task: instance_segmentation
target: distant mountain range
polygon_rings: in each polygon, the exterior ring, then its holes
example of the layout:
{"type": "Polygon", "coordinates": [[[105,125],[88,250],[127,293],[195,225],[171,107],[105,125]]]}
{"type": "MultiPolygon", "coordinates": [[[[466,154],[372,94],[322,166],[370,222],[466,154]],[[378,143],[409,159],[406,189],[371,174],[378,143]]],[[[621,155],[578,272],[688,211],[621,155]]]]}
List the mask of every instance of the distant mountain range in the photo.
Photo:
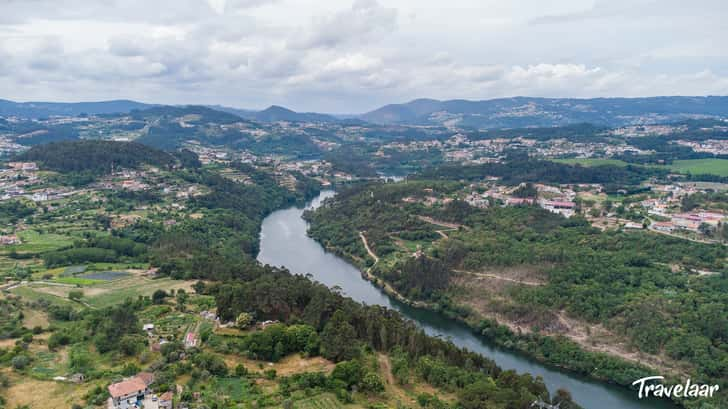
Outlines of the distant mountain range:
{"type": "Polygon", "coordinates": [[[608,126],[670,122],[694,118],[717,117],[728,117],[728,97],[719,96],[697,97],[670,96],[666,97],[631,98],[602,98],[586,99],[514,97],[479,101],[457,100],[442,101],[430,99],[419,99],[403,104],[388,105],[360,116],[363,121],[379,124],[427,125],[455,125],[477,128],[495,128],[544,127],[580,123],[587,123],[608,126]]]}
{"type": "Polygon", "coordinates": [[[226,107],[213,107],[216,109],[235,114],[245,119],[254,120],[260,122],[276,122],[280,121],[299,122],[339,122],[339,119],[331,115],[316,113],[299,113],[281,106],[273,105],[261,111],[246,110],[226,107]]]}
{"type": "Polygon", "coordinates": [[[117,100],[94,102],[62,103],[63,102],[17,102],[0,99],[0,116],[15,116],[27,118],[43,118],[53,116],[77,116],[83,114],[96,115],[129,112],[136,109],[139,110],[150,108],[156,105],[127,100],[117,100]]]}
{"type": "MultiPolygon", "coordinates": [[[[478,101],[419,99],[403,104],[391,104],[361,115],[342,117],[319,113],[301,113],[275,105],[260,111],[218,106],[208,106],[213,109],[235,115],[244,119],[260,122],[277,122],[281,121],[298,122],[349,123],[366,122],[383,125],[454,125],[462,127],[482,129],[536,127],[547,127],[581,123],[589,123],[602,126],[617,126],[673,122],[687,119],[728,117],[728,97],[722,96],[692,97],[669,96],[665,97],[630,98],[598,98],[588,99],[513,97],[478,101]]],[[[76,116],[82,114],[101,114],[124,113],[161,106],[125,100],[74,103],[32,102],[20,103],[0,99],[0,116],[17,116],[29,118],[39,118],[53,116],[76,116]]]]}

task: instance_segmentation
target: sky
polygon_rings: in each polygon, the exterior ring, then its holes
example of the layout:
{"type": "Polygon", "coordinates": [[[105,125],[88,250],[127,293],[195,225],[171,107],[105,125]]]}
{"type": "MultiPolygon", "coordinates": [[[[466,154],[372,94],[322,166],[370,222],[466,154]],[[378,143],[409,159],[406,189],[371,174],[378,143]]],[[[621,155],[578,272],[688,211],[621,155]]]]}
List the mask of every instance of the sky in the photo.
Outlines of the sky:
{"type": "Polygon", "coordinates": [[[21,101],[80,101],[126,99],[168,104],[217,104],[258,110],[276,103],[302,112],[361,113],[388,103],[405,102],[416,98],[459,99],[485,99],[514,96],[578,97],[681,95],[728,95],[728,7],[720,0],[382,0],[0,0],[0,98],[21,101]]]}

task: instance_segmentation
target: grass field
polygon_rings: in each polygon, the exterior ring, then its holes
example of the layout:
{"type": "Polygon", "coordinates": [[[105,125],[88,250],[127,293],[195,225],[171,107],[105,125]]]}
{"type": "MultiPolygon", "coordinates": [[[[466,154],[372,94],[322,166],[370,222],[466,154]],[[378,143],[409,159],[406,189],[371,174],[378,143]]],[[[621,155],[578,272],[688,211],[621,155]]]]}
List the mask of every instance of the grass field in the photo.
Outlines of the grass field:
{"type": "Polygon", "coordinates": [[[211,386],[214,392],[215,396],[226,396],[230,399],[236,402],[242,402],[250,397],[250,386],[247,380],[239,378],[216,378],[213,382],[211,386]]]}
{"type": "Polygon", "coordinates": [[[95,288],[106,290],[97,295],[85,298],[89,304],[95,307],[105,307],[123,302],[127,298],[131,298],[135,299],[139,296],[150,296],[157,290],[161,289],[167,291],[174,289],[184,288],[188,292],[192,291],[191,289],[192,281],[187,281],[173,280],[166,278],[153,280],[145,278],[133,277],[92,286],[95,288]]]}
{"type": "MultiPolygon", "coordinates": [[[[151,296],[157,289],[167,290],[183,288],[187,291],[191,292],[192,281],[173,280],[166,278],[153,280],[136,276],[131,276],[127,278],[113,281],[91,280],[72,278],[62,278],[58,280],[70,280],[69,284],[80,285],[84,293],[84,301],[93,307],[102,308],[123,302],[127,298],[135,299],[139,296],[151,296]]],[[[72,285],[64,286],[36,283],[29,285],[23,286],[10,290],[14,293],[30,300],[44,299],[57,304],[75,304],[68,300],[68,292],[78,289],[72,285]]]]}
{"type": "Polygon", "coordinates": [[[71,237],[63,235],[48,233],[40,233],[34,230],[26,230],[18,234],[22,242],[21,244],[4,247],[9,251],[13,249],[19,253],[37,253],[55,250],[72,245],[74,239],[71,237]]]}
{"type": "Polygon", "coordinates": [[[405,251],[412,252],[416,251],[418,248],[424,251],[432,246],[432,242],[428,241],[414,241],[401,239],[397,239],[396,243],[403,247],[405,251]]]}
{"type": "Polygon", "coordinates": [[[48,316],[45,312],[32,309],[23,309],[24,316],[23,321],[23,325],[28,328],[32,328],[37,326],[44,327],[48,327],[49,323],[48,316]]]}
{"type": "Polygon", "coordinates": [[[14,374],[10,375],[11,385],[2,393],[7,400],[6,407],[10,408],[23,407],[24,404],[33,409],[48,409],[69,408],[73,403],[77,403],[83,401],[83,396],[94,386],[93,382],[80,385],[39,380],[27,377],[20,378],[14,374]]]}
{"type": "Polygon", "coordinates": [[[675,161],[669,166],[671,170],[681,173],[698,174],[711,174],[724,177],[728,177],[728,159],[722,159],[713,158],[709,159],[679,160],[675,161]]]}
{"type": "Polygon", "coordinates": [[[71,305],[76,306],[77,304],[71,301],[67,298],[57,296],[52,294],[44,293],[32,287],[28,286],[23,286],[12,289],[11,292],[14,294],[20,296],[24,299],[30,301],[44,300],[57,305],[71,305]]]}
{"type": "MultiPolygon", "coordinates": [[[[728,177],[728,159],[709,158],[705,159],[676,160],[670,165],[661,166],[657,165],[651,165],[657,168],[668,168],[674,172],[686,174],[710,174],[724,177],[728,177]]],[[[553,159],[554,162],[569,164],[578,164],[584,166],[590,167],[606,165],[613,165],[622,167],[628,165],[628,163],[617,159],[595,158],[583,158],[579,159],[553,159]]]]}
{"type": "Polygon", "coordinates": [[[86,278],[72,277],[60,277],[53,280],[63,284],[67,284],[85,286],[90,286],[96,284],[102,283],[105,281],[86,278]]]}

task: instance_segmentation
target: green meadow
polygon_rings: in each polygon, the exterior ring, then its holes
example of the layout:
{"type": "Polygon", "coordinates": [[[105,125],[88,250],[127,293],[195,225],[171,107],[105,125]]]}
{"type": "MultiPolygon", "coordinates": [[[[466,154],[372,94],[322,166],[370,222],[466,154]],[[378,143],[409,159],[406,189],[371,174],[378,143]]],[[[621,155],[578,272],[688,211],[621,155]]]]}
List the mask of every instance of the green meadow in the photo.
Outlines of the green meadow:
{"type": "Polygon", "coordinates": [[[692,174],[711,174],[723,177],[728,177],[728,159],[709,158],[709,159],[677,160],[670,165],[669,166],[671,170],[681,173],[692,174]]]}
{"type": "MultiPolygon", "coordinates": [[[[657,168],[666,168],[678,173],[699,175],[700,174],[710,174],[728,178],[728,159],[710,158],[705,159],[675,160],[672,164],[663,166],[655,165],[648,165],[657,168]]],[[[618,159],[598,158],[572,158],[570,159],[554,159],[553,161],[559,163],[592,167],[608,165],[623,167],[628,165],[628,163],[618,159]]]]}

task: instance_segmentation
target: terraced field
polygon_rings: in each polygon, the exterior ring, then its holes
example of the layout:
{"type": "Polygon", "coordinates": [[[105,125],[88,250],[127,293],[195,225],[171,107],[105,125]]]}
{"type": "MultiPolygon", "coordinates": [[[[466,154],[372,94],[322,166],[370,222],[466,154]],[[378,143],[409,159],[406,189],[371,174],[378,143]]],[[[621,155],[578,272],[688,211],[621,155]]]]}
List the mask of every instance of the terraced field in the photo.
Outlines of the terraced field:
{"type": "Polygon", "coordinates": [[[344,405],[338,401],[334,395],[329,393],[319,395],[303,400],[294,403],[294,409],[328,409],[351,408],[358,408],[361,406],[355,405],[344,405]]]}

